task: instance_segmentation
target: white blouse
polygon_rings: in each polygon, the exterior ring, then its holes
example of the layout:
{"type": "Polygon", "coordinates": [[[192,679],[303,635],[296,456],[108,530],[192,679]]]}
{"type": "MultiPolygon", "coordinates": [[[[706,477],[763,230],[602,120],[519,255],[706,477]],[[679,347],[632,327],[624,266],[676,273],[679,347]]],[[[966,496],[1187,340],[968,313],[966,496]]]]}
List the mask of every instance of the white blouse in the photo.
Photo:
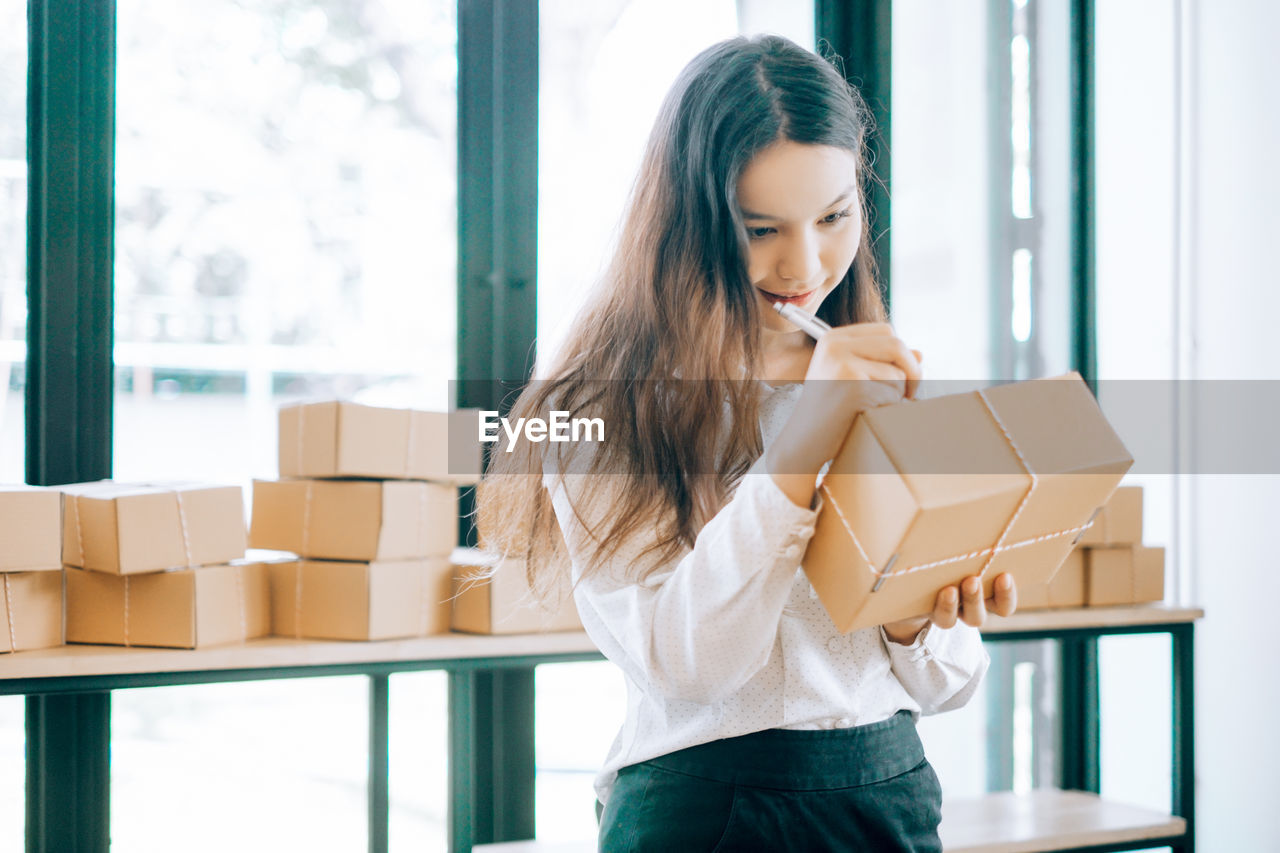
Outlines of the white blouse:
{"type": "MultiPolygon", "coordinates": [[[[839,634],[800,566],[819,511],[795,505],[775,484],[760,458],[742,479],[732,497],[675,561],[658,567],[640,584],[625,577],[638,565],[654,566],[653,555],[638,556],[651,541],[637,535],[581,583],[590,535],[611,513],[606,500],[587,507],[578,499],[585,474],[547,472],[543,475],[571,558],[575,602],[585,630],[603,654],[623,670],[628,694],[628,712],[594,785],[601,802],[606,802],[618,768],[691,746],[772,728],[819,729],[851,727],[884,720],[904,708],[916,717],[962,707],[976,691],[989,663],[977,629],[959,622],[952,630],[931,626],[909,646],[890,642],[879,627],[839,634]]],[[[802,386],[763,387],[760,422],[765,447],[777,436],[797,400],[802,386]]]]}

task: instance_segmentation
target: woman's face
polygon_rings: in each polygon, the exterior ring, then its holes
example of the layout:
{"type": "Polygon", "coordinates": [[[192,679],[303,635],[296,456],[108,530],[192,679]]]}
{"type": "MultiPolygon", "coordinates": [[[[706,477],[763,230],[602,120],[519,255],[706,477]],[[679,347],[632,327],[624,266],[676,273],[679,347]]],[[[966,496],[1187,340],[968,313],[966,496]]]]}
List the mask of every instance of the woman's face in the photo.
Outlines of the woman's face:
{"type": "Polygon", "coordinates": [[[791,332],[795,328],[772,308],[773,302],[789,302],[813,314],[825,298],[844,277],[858,250],[862,227],[857,185],[856,157],[849,151],[834,147],[802,144],[783,140],[761,151],[741,174],[736,193],[748,234],[747,273],[761,303],[766,329],[791,332]]]}

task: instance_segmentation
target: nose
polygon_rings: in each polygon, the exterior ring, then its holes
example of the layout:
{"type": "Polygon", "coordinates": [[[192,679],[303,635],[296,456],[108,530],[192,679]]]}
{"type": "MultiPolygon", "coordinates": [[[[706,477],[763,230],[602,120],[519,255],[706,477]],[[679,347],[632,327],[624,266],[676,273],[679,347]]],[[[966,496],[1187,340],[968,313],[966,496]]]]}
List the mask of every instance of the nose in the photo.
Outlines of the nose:
{"type": "Polygon", "coordinates": [[[779,256],[776,269],[779,279],[808,283],[816,279],[821,269],[821,261],[817,235],[807,228],[799,231],[785,244],[779,256]]]}

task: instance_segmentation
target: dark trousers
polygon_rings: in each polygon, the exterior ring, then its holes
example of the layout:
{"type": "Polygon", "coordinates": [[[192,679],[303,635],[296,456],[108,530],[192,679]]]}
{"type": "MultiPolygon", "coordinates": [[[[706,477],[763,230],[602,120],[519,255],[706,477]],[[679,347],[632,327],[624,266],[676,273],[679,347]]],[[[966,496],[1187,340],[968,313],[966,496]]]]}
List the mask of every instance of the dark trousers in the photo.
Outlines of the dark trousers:
{"type": "Polygon", "coordinates": [[[941,789],[932,767],[928,764],[911,715],[904,711],[887,720],[859,727],[830,730],[770,730],[704,744],[622,768],[601,815],[599,842],[603,853],[681,853],[685,851],[796,851],[941,853],[937,829],[941,816],[941,789]]]}

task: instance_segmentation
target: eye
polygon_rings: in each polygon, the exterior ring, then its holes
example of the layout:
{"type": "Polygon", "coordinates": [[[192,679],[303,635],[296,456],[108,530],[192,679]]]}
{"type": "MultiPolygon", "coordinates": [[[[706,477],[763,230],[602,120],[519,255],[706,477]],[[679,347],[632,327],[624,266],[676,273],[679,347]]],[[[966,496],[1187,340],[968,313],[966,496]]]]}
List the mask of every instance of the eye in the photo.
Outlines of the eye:
{"type": "Polygon", "coordinates": [[[843,210],[831,213],[821,219],[820,221],[825,224],[833,224],[844,218],[850,216],[852,212],[852,208],[845,208],[843,210]]]}
{"type": "Polygon", "coordinates": [[[771,227],[762,227],[750,228],[750,226],[747,230],[748,239],[753,240],[761,240],[773,233],[774,233],[775,229],[771,227]]]}

